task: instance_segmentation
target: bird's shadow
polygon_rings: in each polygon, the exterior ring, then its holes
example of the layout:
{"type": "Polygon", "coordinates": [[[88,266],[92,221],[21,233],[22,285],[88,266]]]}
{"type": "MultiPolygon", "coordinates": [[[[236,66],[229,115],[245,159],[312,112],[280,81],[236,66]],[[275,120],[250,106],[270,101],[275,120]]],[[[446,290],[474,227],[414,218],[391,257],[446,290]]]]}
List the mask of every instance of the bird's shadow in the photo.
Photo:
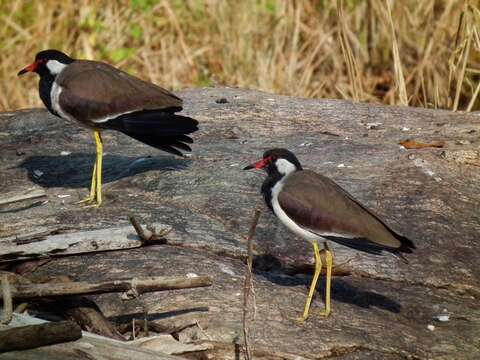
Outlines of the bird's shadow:
{"type": "MultiPolygon", "coordinates": [[[[332,281],[331,294],[332,299],[364,308],[377,307],[395,313],[400,313],[402,305],[386,296],[366,290],[359,289],[343,279],[339,277],[335,277],[332,281]]],[[[312,276],[305,277],[291,276],[291,275],[300,273],[313,275],[313,267],[307,266],[295,269],[289,268],[284,268],[282,261],[272,255],[259,255],[254,260],[254,273],[263,277],[273,283],[283,286],[304,286],[308,289],[310,286],[312,276]]],[[[325,292],[325,276],[320,276],[316,286],[317,296],[323,299],[325,292]]]]}
{"type": "MultiPolygon", "coordinates": [[[[24,160],[19,167],[27,170],[29,179],[34,183],[49,188],[53,187],[76,188],[80,188],[90,185],[92,171],[95,158],[95,154],[77,153],[64,156],[54,156],[50,155],[42,156],[32,156],[24,160]]],[[[164,171],[173,170],[181,170],[187,168],[192,161],[188,159],[182,159],[171,156],[156,156],[134,157],[119,155],[112,155],[108,154],[103,157],[103,183],[109,183],[120,179],[149,171],[156,170],[164,171]]]]}

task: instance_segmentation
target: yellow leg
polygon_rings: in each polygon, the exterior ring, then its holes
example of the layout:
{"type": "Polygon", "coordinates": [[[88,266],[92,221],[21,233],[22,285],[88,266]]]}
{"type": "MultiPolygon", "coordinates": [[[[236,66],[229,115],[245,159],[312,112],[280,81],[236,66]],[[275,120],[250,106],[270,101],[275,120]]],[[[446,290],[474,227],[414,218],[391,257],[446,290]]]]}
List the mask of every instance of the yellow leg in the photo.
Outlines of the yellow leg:
{"type": "MultiPolygon", "coordinates": [[[[103,149],[103,143],[100,132],[95,130],[94,134],[96,142],[96,152],[97,154],[96,165],[94,169],[96,173],[96,202],[95,206],[98,207],[102,204],[102,171],[103,149]]],[[[92,185],[93,187],[93,182],[92,185]]]]}
{"type": "Polygon", "coordinates": [[[299,319],[299,323],[302,323],[308,318],[309,310],[311,303],[316,287],[317,282],[321,271],[322,265],[317,241],[313,243],[315,262],[315,270],[314,274],[307,299],[302,317],[299,319]]]}
{"type": "Polygon", "coordinates": [[[326,278],[325,309],[319,313],[322,316],[329,316],[330,312],[331,312],[330,303],[331,281],[331,276],[333,264],[333,256],[331,252],[327,242],[325,242],[324,247],[325,256],[326,264],[326,272],[327,270],[326,278]]]}
{"type": "Polygon", "coordinates": [[[90,195],[86,198],[78,202],[79,204],[82,203],[90,203],[94,201],[96,196],[96,166],[97,160],[95,160],[95,161],[92,174],[91,184],[90,195]]]}
{"type": "Polygon", "coordinates": [[[93,206],[99,207],[102,201],[101,187],[102,169],[103,146],[103,142],[99,131],[94,131],[94,136],[96,143],[96,158],[93,169],[91,182],[90,195],[85,199],[78,203],[91,203],[95,201],[97,203],[93,206]]]}

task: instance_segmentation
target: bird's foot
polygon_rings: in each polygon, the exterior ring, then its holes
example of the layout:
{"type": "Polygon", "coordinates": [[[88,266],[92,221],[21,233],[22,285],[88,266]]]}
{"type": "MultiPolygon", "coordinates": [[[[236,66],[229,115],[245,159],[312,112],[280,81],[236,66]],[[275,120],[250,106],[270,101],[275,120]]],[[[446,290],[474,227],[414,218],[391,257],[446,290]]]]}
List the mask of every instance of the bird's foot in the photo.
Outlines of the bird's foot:
{"type": "Polygon", "coordinates": [[[84,204],[88,205],[94,202],[95,200],[95,196],[89,196],[84,199],[77,202],[76,204],[84,204]]]}
{"type": "Polygon", "coordinates": [[[78,204],[82,204],[84,207],[85,208],[97,208],[101,206],[102,202],[101,198],[100,201],[95,195],[93,196],[89,196],[86,198],[76,203],[78,204]]]}
{"type": "Polygon", "coordinates": [[[298,326],[303,326],[308,317],[301,316],[297,318],[296,317],[295,321],[298,326]]]}
{"type": "Polygon", "coordinates": [[[303,326],[307,318],[308,317],[298,316],[300,317],[287,315],[286,318],[289,321],[294,324],[298,326],[303,326]]]}
{"type": "Polygon", "coordinates": [[[325,309],[321,311],[317,314],[321,317],[328,317],[330,315],[331,311],[330,309],[325,309]]]}

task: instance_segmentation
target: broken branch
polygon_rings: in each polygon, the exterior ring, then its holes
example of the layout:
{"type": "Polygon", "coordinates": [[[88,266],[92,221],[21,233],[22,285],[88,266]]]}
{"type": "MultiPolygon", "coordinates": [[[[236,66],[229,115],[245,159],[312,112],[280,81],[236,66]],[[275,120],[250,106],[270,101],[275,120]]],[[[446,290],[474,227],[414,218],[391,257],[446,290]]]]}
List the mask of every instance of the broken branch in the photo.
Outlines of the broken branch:
{"type": "Polygon", "coordinates": [[[2,276],[1,284],[2,288],[3,308],[3,315],[1,321],[2,324],[8,324],[12,320],[13,306],[11,291],[10,285],[7,273],[2,276]]]}
{"type": "Polygon", "coordinates": [[[0,353],[16,350],[30,349],[42,346],[77,340],[82,337],[82,331],[78,325],[70,321],[63,321],[59,322],[24,326],[0,331],[0,353]]]}
{"type": "MultiPolygon", "coordinates": [[[[244,286],[243,309],[243,328],[245,348],[245,358],[248,360],[252,360],[252,353],[250,345],[248,325],[248,314],[250,298],[251,296],[253,299],[253,306],[255,311],[255,304],[253,284],[252,277],[253,255],[253,242],[252,242],[261,212],[260,208],[256,208],[253,219],[247,238],[247,268],[245,278],[244,286]]],[[[255,318],[255,314],[253,317],[255,318]]]]}
{"type": "Polygon", "coordinates": [[[166,240],[164,238],[171,230],[171,228],[162,228],[158,233],[153,225],[147,225],[145,230],[138,221],[133,215],[129,215],[129,220],[134,228],[142,243],[143,244],[154,241],[157,242],[162,239],[166,244],[166,240]]]}
{"type": "Polygon", "coordinates": [[[212,285],[211,278],[206,276],[190,277],[153,277],[149,278],[106,281],[96,283],[82,282],[49,283],[43,284],[28,284],[16,285],[11,287],[12,297],[24,299],[43,297],[51,297],[71,295],[94,294],[117,292],[131,292],[139,294],[149,292],[201,287],[212,285]]]}

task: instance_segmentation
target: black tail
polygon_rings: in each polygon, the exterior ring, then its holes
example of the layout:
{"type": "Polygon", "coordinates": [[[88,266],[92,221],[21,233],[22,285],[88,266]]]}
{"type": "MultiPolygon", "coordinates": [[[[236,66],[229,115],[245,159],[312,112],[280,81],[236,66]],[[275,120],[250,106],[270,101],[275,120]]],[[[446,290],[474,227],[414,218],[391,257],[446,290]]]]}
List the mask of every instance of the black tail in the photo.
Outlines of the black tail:
{"type": "Polygon", "coordinates": [[[386,225],[387,230],[399,241],[400,241],[400,247],[395,249],[394,251],[400,253],[412,253],[414,248],[415,249],[416,249],[415,245],[412,240],[402,235],[398,234],[387,226],[386,225]]]}
{"type": "Polygon", "coordinates": [[[401,242],[401,246],[396,250],[399,252],[408,253],[412,253],[414,248],[415,250],[416,248],[416,247],[412,241],[406,237],[398,234],[394,233],[395,237],[401,242]]]}
{"type": "Polygon", "coordinates": [[[414,248],[415,249],[417,248],[416,247],[412,241],[406,237],[398,234],[396,233],[392,230],[388,228],[392,235],[401,242],[401,246],[398,248],[389,250],[393,255],[399,258],[405,262],[406,263],[408,263],[408,260],[404,257],[402,253],[412,253],[414,248]]]}
{"type": "Polygon", "coordinates": [[[187,135],[198,130],[198,121],[189,117],[156,110],[143,111],[125,114],[101,124],[106,128],[117,130],[139,141],[156,148],[176,155],[183,156],[180,150],[187,151],[191,151],[191,149],[187,144],[193,143],[193,140],[187,135]]]}

